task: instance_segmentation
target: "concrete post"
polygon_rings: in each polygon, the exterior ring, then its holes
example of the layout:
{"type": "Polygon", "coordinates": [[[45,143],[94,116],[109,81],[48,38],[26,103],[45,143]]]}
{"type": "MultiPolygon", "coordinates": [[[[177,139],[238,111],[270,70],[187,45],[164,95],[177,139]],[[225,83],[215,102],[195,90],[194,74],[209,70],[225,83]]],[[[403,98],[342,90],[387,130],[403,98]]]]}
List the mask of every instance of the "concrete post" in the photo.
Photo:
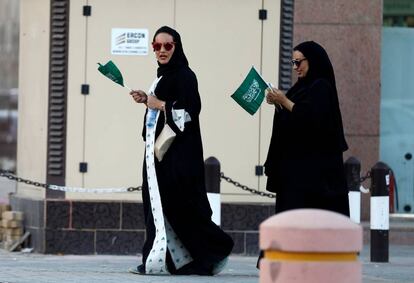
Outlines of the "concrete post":
{"type": "Polygon", "coordinates": [[[362,281],[362,275],[361,264],[358,260],[358,253],[362,248],[362,227],[352,222],[349,218],[334,212],[316,209],[298,209],[284,212],[271,217],[260,225],[260,249],[264,251],[264,257],[260,263],[260,283],[297,283],[301,282],[314,283],[326,282],[345,283],[357,283],[362,281]]]}

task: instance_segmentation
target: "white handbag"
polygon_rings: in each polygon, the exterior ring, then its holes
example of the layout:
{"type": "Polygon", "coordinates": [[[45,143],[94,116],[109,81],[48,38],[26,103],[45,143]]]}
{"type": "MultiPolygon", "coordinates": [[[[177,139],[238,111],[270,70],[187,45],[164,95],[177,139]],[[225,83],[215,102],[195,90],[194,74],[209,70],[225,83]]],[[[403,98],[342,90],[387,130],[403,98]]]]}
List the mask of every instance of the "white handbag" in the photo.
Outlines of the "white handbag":
{"type": "Polygon", "coordinates": [[[161,132],[157,138],[155,142],[154,151],[155,151],[155,155],[160,162],[162,161],[163,157],[169,148],[176,136],[176,134],[167,123],[166,111],[164,110],[165,121],[164,122],[164,126],[161,132]]]}

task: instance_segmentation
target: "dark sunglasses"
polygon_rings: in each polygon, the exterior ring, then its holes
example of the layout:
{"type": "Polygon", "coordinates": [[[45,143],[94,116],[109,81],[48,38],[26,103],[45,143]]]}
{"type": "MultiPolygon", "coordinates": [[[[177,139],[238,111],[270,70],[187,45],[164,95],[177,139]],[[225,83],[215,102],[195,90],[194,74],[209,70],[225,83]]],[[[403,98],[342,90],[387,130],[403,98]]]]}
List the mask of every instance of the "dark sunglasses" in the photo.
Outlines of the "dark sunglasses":
{"type": "Polygon", "coordinates": [[[175,44],[175,42],[160,43],[158,42],[152,42],[152,46],[154,51],[160,51],[163,45],[166,51],[171,51],[175,44]]]}
{"type": "Polygon", "coordinates": [[[306,58],[301,58],[303,59],[295,59],[291,60],[292,67],[293,66],[299,67],[302,61],[307,60],[306,58]]]}

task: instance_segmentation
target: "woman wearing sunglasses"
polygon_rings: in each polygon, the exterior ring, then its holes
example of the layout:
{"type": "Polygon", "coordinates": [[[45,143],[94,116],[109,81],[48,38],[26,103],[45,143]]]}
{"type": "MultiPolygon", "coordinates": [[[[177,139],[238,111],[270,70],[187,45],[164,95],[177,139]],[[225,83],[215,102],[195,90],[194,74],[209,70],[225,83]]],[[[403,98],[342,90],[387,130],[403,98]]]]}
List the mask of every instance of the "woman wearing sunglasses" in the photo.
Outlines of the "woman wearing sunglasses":
{"type": "Polygon", "coordinates": [[[269,91],[266,97],[267,103],[275,106],[272,136],[265,166],[265,173],[267,177],[266,190],[276,193],[276,213],[294,209],[307,208],[324,209],[340,213],[349,216],[348,193],[345,179],[343,163],[343,154],[348,148],[344,135],[333,67],[324,48],[314,41],[307,41],[296,46],[293,50],[292,65],[297,74],[298,80],[285,94],[280,90],[274,88],[269,91]]]}
{"type": "Polygon", "coordinates": [[[294,47],[292,65],[297,74],[298,80],[285,94],[280,90],[276,89],[269,91],[266,98],[268,103],[279,107],[274,116],[272,137],[265,166],[265,172],[267,176],[267,190],[276,192],[276,213],[297,208],[316,208],[334,211],[349,216],[348,193],[345,181],[343,162],[343,152],[349,149],[345,140],[333,68],[325,49],[317,43],[312,41],[306,41],[294,47]]]}
{"type": "Polygon", "coordinates": [[[130,269],[130,272],[140,274],[185,274],[213,275],[218,273],[224,266],[233,246],[233,240],[211,220],[212,212],[207,197],[205,185],[203,152],[199,121],[201,105],[196,76],[189,67],[182,45],[180,36],[174,29],[164,26],[157,30],[154,36],[152,45],[158,64],[157,77],[147,94],[143,90],[132,91],[131,94],[137,103],[146,103],[147,109],[143,132],[146,149],[143,168],[143,187],[142,192],[146,230],[146,238],[142,252],[142,264],[135,268],[130,269]],[[155,150],[158,138],[165,126],[169,126],[174,133],[175,137],[163,157],[159,158],[155,150]]]}

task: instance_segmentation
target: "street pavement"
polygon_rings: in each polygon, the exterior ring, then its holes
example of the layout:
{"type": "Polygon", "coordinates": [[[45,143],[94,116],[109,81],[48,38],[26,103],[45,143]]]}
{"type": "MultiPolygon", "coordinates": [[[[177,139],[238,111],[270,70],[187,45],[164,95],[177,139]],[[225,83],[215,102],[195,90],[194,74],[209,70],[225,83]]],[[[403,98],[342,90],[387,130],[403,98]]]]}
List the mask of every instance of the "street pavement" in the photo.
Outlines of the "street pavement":
{"type": "MultiPolygon", "coordinates": [[[[157,283],[169,282],[174,283],[195,283],[199,282],[228,283],[257,283],[259,279],[259,274],[255,266],[257,257],[231,256],[227,267],[220,274],[213,277],[197,276],[144,276],[127,273],[127,269],[137,265],[140,256],[87,255],[47,255],[31,253],[14,252],[10,253],[0,249],[0,283],[71,283],[85,282],[89,283],[120,282],[126,283],[130,282],[157,283]]],[[[390,246],[390,263],[371,263],[369,257],[369,247],[365,246],[360,256],[363,268],[363,283],[385,283],[389,282],[396,283],[402,282],[407,283],[414,283],[414,246],[390,246]]]]}

